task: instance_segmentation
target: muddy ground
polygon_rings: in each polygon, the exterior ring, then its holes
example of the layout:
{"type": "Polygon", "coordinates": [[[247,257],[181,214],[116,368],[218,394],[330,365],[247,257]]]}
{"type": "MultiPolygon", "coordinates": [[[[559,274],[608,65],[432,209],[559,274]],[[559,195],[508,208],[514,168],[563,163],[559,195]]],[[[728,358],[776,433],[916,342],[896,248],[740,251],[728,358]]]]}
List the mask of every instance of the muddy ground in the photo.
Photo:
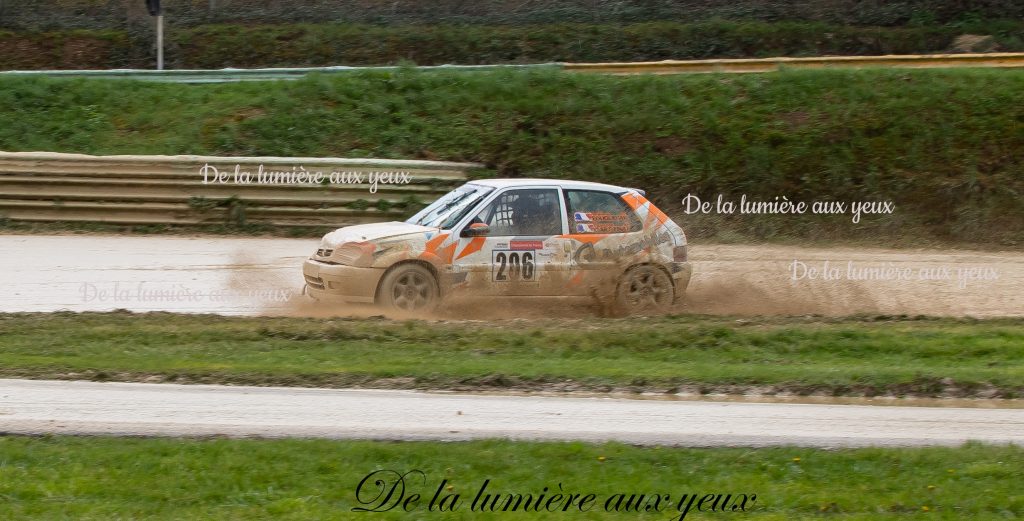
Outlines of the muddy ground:
{"type": "MultiPolygon", "coordinates": [[[[0,235],[0,283],[5,287],[0,312],[41,311],[97,311],[118,309],[242,315],[336,316],[381,314],[377,308],[314,303],[302,295],[301,263],[318,245],[315,239],[146,236],[138,237],[52,235],[0,235]]],[[[683,302],[673,311],[681,313],[728,315],[813,315],[836,316],[863,314],[991,317],[1024,315],[1024,253],[962,250],[897,250],[878,248],[810,248],[774,245],[691,244],[690,250],[695,274],[683,302]]],[[[488,320],[506,318],[589,317],[597,308],[587,300],[547,299],[516,302],[461,301],[445,306],[435,318],[488,320]]]]}

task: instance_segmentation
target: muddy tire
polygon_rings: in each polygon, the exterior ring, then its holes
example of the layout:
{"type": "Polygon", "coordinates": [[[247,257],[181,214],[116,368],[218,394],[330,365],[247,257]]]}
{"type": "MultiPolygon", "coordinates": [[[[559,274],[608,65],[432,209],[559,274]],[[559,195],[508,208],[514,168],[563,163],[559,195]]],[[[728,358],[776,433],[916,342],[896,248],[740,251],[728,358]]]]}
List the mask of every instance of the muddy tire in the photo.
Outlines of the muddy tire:
{"type": "Polygon", "coordinates": [[[622,276],[617,285],[613,311],[616,316],[624,316],[648,314],[659,314],[667,312],[671,309],[675,298],[672,280],[665,271],[654,265],[640,265],[629,269],[622,276]]]}
{"type": "Polygon", "coordinates": [[[391,310],[414,313],[430,312],[436,308],[440,300],[440,294],[437,281],[432,272],[424,266],[410,263],[400,265],[388,271],[384,276],[380,285],[376,304],[391,310]]]}

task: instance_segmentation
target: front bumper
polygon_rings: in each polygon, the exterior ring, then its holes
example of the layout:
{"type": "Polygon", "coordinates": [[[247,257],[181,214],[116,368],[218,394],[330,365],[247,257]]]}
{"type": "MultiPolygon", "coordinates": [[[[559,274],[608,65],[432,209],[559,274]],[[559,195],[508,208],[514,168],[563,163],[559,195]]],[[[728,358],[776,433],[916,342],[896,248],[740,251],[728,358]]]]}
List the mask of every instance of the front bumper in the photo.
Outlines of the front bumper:
{"type": "Polygon", "coordinates": [[[308,258],[303,265],[303,274],[306,286],[306,293],[318,300],[370,303],[374,302],[378,284],[385,270],[381,268],[364,268],[325,263],[308,258]]]}

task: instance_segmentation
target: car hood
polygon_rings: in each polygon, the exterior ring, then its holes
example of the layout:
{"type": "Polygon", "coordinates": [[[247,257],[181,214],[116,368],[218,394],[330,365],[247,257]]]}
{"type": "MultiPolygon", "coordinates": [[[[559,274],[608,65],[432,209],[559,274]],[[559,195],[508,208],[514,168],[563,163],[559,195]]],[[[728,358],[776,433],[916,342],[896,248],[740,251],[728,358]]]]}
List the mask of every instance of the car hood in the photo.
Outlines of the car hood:
{"type": "Polygon", "coordinates": [[[349,242],[375,241],[405,235],[421,233],[438,230],[436,228],[394,221],[391,222],[364,224],[345,227],[331,232],[324,236],[321,242],[322,246],[333,248],[349,242]]]}

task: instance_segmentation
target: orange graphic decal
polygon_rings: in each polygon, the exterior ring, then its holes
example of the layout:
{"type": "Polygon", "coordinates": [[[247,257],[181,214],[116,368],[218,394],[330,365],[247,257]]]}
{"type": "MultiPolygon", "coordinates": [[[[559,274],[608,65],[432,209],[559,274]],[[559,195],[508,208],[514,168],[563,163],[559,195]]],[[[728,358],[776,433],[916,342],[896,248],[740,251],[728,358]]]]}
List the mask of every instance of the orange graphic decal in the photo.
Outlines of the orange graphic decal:
{"type": "Polygon", "coordinates": [[[485,242],[485,237],[474,237],[467,245],[459,254],[455,259],[460,259],[466,256],[481,250],[485,242]]]}
{"type": "Polygon", "coordinates": [[[668,216],[663,212],[652,204],[648,204],[649,212],[655,216],[662,225],[668,220],[668,216]]]}
{"type": "Polygon", "coordinates": [[[442,244],[449,236],[449,234],[439,234],[426,243],[424,252],[418,257],[434,264],[438,264],[444,262],[451,262],[451,258],[454,251],[455,246],[454,242],[444,250],[438,251],[442,244]],[[445,257],[447,257],[447,261],[444,261],[445,257]]]}
{"type": "Polygon", "coordinates": [[[439,234],[433,238],[428,241],[425,246],[425,252],[431,254],[435,254],[438,248],[444,241],[448,236],[448,234],[439,234]]]}
{"type": "Polygon", "coordinates": [[[564,234],[557,237],[563,238],[570,239],[585,243],[589,243],[593,244],[607,237],[607,234],[564,234]]]}
{"type": "Polygon", "coordinates": [[[437,255],[445,264],[449,264],[452,262],[457,244],[453,242],[446,246],[439,251],[437,255]]]}
{"type": "Polygon", "coordinates": [[[638,194],[631,193],[627,193],[622,195],[622,199],[635,211],[647,201],[644,197],[638,194]]]}

